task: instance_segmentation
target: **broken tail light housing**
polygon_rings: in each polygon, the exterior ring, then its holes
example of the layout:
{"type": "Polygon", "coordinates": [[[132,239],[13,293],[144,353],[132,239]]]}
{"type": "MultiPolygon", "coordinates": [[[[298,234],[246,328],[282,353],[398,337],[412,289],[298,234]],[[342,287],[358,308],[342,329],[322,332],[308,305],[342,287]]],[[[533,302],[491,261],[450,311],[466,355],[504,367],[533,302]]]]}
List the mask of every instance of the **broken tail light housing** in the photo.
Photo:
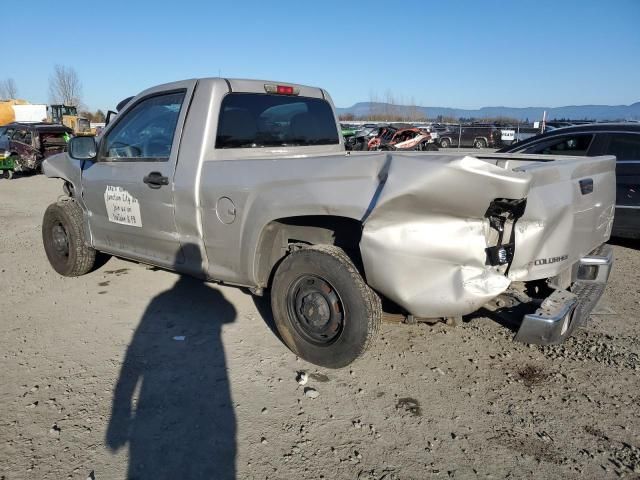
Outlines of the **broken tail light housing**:
{"type": "Polygon", "coordinates": [[[487,258],[489,263],[494,266],[510,264],[513,258],[514,248],[514,244],[505,244],[486,248],[487,258]]]}
{"type": "Polygon", "coordinates": [[[496,244],[485,249],[487,257],[487,264],[494,266],[498,266],[507,265],[507,271],[513,259],[515,248],[515,225],[517,221],[524,213],[526,206],[526,199],[494,199],[485,213],[485,217],[489,220],[490,227],[496,231],[498,235],[496,244]],[[508,227],[508,241],[504,243],[505,231],[505,227],[508,227]]]}
{"type": "Polygon", "coordinates": [[[299,95],[299,88],[291,86],[285,85],[264,84],[265,92],[272,94],[287,95],[299,95]]]}

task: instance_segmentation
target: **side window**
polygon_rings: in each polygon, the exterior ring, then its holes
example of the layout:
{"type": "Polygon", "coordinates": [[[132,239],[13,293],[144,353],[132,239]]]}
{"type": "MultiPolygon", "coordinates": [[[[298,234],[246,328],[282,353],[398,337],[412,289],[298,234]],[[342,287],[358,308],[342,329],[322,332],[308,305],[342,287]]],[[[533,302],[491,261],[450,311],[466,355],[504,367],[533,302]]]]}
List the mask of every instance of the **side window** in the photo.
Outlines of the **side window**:
{"type": "Polygon", "coordinates": [[[30,144],[31,144],[31,133],[30,131],[25,129],[26,130],[16,130],[12,137],[12,140],[23,143],[30,144]]]}
{"type": "Polygon", "coordinates": [[[622,160],[640,160],[640,135],[634,134],[611,134],[609,146],[605,154],[615,155],[619,161],[622,160]]]}
{"type": "Polygon", "coordinates": [[[101,143],[100,152],[100,160],[105,161],[125,160],[134,161],[143,159],[147,161],[166,161],[169,157],[178,120],[185,95],[184,91],[157,95],[143,100],[123,115],[101,143]]]}
{"type": "Polygon", "coordinates": [[[593,139],[593,134],[577,134],[563,137],[530,147],[524,153],[546,154],[555,155],[562,155],[585,156],[593,139]]]}

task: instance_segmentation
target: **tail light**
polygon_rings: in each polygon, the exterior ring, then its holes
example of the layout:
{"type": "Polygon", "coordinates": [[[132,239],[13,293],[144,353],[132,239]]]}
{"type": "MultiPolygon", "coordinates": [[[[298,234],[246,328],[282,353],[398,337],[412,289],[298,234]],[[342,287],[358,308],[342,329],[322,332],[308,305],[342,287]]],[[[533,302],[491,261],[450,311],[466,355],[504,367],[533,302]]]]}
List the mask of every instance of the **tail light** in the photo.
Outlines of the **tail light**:
{"type": "Polygon", "coordinates": [[[271,94],[290,95],[299,95],[299,88],[285,85],[281,85],[265,84],[264,87],[266,92],[271,94]]]}

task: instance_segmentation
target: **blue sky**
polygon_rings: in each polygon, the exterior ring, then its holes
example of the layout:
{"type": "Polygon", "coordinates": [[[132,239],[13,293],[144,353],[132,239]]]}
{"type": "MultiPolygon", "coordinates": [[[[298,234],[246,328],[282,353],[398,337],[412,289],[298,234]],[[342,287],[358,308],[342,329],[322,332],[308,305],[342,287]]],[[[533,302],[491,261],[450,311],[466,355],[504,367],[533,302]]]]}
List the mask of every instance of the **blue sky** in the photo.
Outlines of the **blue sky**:
{"type": "MultiPolygon", "coordinates": [[[[483,106],[558,106],[578,104],[629,104],[640,100],[640,0],[514,0],[382,2],[329,1],[207,1],[109,0],[104,2],[32,0],[11,3],[11,14],[24,33],[14,47],[5,49],[0,78],[14,77],[21,97],[35,103],[48,102],[48,78],[57,63],[75,68],[83,84],[84,102],[91,108],[112,109],[119,100],[156,84],[192,77],[218,76],[280,80],[326,87],[339,107],[374,98],[384,100],[390,91],[398,102],[474,109],[483,106]]],[[[4,46],[13,44],[6,36],[4,46]]]]}

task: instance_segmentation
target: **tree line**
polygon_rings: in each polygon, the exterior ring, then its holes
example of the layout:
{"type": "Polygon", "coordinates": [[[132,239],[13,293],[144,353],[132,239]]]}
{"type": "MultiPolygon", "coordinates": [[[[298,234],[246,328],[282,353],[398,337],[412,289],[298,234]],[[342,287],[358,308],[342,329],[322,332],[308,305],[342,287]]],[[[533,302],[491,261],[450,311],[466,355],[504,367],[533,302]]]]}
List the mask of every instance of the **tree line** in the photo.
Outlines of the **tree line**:
{"type": "MultiPolygon", "coordinates": [[[[83,102],[83,87],[78,74],[74,68],[62,65],[55,65],[52,73],[49,78],[49,100],[50,104],[59,104],[76,107],[82,116],[93,122],[105,122],[105,115],[103,111],[99,109],[92,113],[83,102]]],[[[18,98],[19,91],[16,81],[12,78],[0,79],[0,100],[9,100],[18,98]]]]}

